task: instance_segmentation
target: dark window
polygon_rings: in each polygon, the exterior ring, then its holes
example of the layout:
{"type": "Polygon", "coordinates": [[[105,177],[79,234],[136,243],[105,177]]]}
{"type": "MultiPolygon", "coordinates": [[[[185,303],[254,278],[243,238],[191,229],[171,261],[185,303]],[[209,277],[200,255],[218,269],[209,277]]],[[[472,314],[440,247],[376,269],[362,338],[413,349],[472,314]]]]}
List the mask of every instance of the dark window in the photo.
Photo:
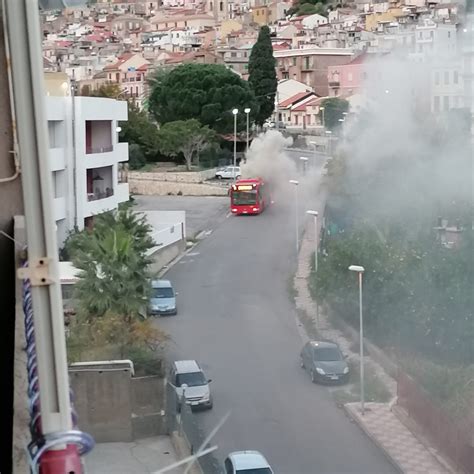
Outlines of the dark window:
{"type": "Polygon", "coordinates": [[[178,374],[176,378],[176,385],[179,387],[184,384],[187,384],[188,387],[192,387],[206,385],[207,382],[202,372],[195,372],[193,373],[188,373],[178,374]]]}

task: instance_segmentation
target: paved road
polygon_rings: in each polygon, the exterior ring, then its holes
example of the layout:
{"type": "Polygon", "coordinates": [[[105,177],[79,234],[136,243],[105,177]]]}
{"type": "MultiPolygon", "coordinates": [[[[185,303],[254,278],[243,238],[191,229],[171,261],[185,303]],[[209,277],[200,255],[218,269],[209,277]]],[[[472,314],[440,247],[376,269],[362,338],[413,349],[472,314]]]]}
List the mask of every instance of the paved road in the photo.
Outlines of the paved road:
{"type": "Polygon", "coordinates": [[[278,199],[275,205],[256,217],[229,217],[215,231],[167,273],[179,292],[179,316],[159,319],[160,326],[171,334],[170,358],[197,358],[212,381],[214,407],[212,411],[195,414],[208,432],[229,409],[232,415],[221,430],[217,439],[220,448],[217,455],[221,459],[232,450],[257,449],[264,453],[278,474],[338,474],[347,473],[370,474],[391,474],[396,472],[383,455],[335,405],[327,388],[314,385],[299,367],[298,356],[303,342],[298,330],[293,307],[288,296],[289,276],[295,266],[295,248],[293,203],[278,199]]]}
{"type": "Polygon", "coordinates": [[[148,210],[165,210],[173,211],[182,210],[186,211],[186,228],[188,237],[194,237],[199,232],[203,230],[211,229],[223,219],[229,207],[229,197],[216,197],[206,196],[202,197],[190,196],[139,196],[135,196],[137,206],[137,210],[143,211],[148,210]]]}

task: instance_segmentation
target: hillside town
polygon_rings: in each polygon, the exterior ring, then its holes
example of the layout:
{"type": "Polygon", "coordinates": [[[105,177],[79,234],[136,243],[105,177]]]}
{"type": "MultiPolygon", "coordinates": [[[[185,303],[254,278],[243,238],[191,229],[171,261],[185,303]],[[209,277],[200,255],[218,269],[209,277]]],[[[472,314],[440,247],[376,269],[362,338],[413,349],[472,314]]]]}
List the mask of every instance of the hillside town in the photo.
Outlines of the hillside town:
{"type": "Polygon", "coordinates": [[[473,285],[474,0],[3,0],[0,10],[0,132],[0,282],[6,293],[0,352],[7,407],[0,428],[6,441],[0,454],[0,472],[16,474],[150,474],[474,474],[474,314],[473,285]]]}
{"type": "Polygon", "coordinates": [[[472,105],[473,56],[471,34],[465,27],[464,2],[438,0],[350,1],[343,4],[325,4],[322,13],[305,14],[297,13],[304,6],[315,7],[311,4],[294,5],[283,1],[268,2],[264,0],[204,2],[131,0],[126,1],[89,2],[87,6],[42,13],[44,69],[49,72],[65,72],[76,85],[76,91],[92,91],[107,83],[119,84],[123,98],[132,98],[142,107],[149,93],[148,79],[160,68],[172,68],[184,63],[223,64],[244,79],[248,79],[248,63],[251,49],[256,40],[260,25],[270,26],[279,83],[274,120],[293,129],[311,129],[321,126],[319,107],[322,99],[328,97],[344,97],[356,108],[360,102],[360,90],[370,78],[370,60],[381,55],[406,55],[416,65],[423,62],[431,64],[429,69],[424,68],[424,97],[420,98],[429,112],[435,114],[472,105]]]}

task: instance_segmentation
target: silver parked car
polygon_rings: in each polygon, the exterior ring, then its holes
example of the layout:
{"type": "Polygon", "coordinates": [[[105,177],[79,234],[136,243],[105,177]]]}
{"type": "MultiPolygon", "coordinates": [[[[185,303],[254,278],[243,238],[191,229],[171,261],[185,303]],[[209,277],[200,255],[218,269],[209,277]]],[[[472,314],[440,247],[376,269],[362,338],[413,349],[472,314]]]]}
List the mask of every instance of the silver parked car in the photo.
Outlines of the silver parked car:
{"type": "Polygon", "coordinates": [[[227,167],[217,170],[215,176],[218,179],[239,179],[241,176],[241,171],[240,167],[236,166],[227,166],[227,167]]]}
{"type": "Polygon", "coordinates": [[[152,291],[149,303],[149,315],[176,315],[177,313],[176,294],[169,280],[153,280],[151,283],[152,291]]]}
{"type": "Polygon", "coordinates": [[[193,410],[200,407],[204,408],[211,409],[213,405],[209,384],[211,380],[206,378],[199,364],[194,360],[182,360],[173,362],[169,376],[169,380],[175,390],[177,396],[178,408],[183,400],[189,406],[193,410]]]}
{"type": "Polygon", "coordinates": [[[316,341],[309,341],[303,348],[300,355],[300,366],[309,372],[313,383],[319,382],[326,383],[344,383],[348,381],[349,375],[349,367],[342,352],[337,344],[332,342],[316,341]]]}

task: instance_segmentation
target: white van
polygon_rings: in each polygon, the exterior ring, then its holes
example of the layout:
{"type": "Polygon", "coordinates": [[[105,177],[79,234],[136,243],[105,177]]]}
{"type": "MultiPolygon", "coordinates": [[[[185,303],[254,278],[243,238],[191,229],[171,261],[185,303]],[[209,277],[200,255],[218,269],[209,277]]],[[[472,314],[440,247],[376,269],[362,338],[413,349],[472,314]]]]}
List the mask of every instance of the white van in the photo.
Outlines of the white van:
{"type": "Polygon", "coordinates": [[[212,380],[206,378],[198,363],[194,360],[184,360],[173,362],[169,375],[171,384],[175,389],[179,404],[184,397],[186,405],[190,405],[191,409],[200,407],[210,409],[212,408],[213,404],[212,398],[210,392],[209,384],[212,380]]]}

